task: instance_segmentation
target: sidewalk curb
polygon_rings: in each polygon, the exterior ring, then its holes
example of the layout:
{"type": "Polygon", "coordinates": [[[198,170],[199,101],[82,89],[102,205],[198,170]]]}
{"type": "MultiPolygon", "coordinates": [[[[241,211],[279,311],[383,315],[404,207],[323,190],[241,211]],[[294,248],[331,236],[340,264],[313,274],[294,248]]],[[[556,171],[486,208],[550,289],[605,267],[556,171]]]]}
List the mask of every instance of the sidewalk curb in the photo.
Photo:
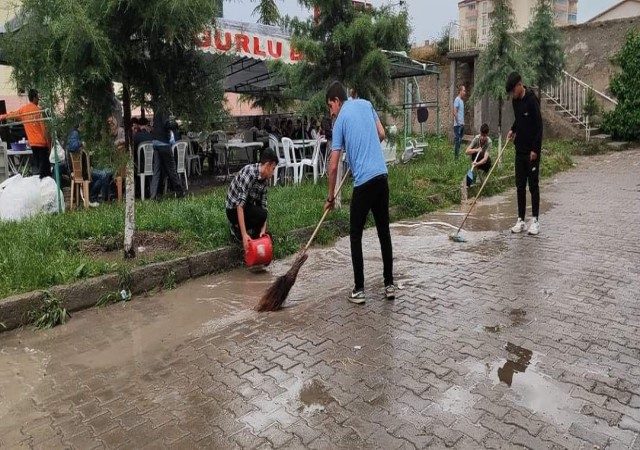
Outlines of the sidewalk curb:
{"type": "MultiPolygon", "coordinates": [[[[243,265],[243,254],[240,246],[233,245],[214,250],[178,258],[173,260],[137,267],[131,270],[131,280],[129,288],[133,297],[158,288],[162,288],[169,273],[173,273],[173,280],[177,285],[191,279],[232,270],[243,265]]],[[[102,295],[120,291],[120,278],[118,272],[100,276],[65,285],[52,286],[47,291],[63,300],[67,311],[72,312],[95,307],[98,300],[102,295]]],[[[37,290],[0,299],[0,322],[4,327],[0,326],[0,333],[28,324],[28,313],[41,305],[44,298],[44,290],[37,290]]],[[[301,240],[309,239],[315,227],[309,227],[291,231],[288,235],[301,240]]],[[[324,223],[336,227],[342,236],[348,228],[341,219],[324,223]]]]}

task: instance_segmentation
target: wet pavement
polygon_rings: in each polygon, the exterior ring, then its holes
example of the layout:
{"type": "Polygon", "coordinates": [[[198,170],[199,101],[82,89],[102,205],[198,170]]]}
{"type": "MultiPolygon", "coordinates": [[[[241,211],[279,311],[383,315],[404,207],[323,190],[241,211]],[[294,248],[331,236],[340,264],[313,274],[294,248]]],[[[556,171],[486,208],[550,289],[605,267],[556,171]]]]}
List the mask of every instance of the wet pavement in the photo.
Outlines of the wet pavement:
{"type": "Polygon", "coordinates": [[[514,193],[480,202],[462,233],[467,243],[451,243],[448,236],[462,219],[460,210],[452,210],[393,226],[397,281],[402,287],[395,303],[383,300],[380,251],[373,230],[366,232],[367,303],[362,307],[345,301],[352,282],[347,238],[330,248],[314,250],[302,270],[284,311],[259,314],[251,309],[273,279],[287,270],[291,260],[277,262],[269,273],[255,275],[243,270],[194,280],[173,291],[137,298],[131,303],[77,313],[66,325],[49,331],[18,330],[0,335],[0,448],[153,448],[525,448],[640,448],[640,197],[640,150],[581,159],[576,169],[544,184],[541,233],[537,238],[505,232],[515,219],[514,193]]]}

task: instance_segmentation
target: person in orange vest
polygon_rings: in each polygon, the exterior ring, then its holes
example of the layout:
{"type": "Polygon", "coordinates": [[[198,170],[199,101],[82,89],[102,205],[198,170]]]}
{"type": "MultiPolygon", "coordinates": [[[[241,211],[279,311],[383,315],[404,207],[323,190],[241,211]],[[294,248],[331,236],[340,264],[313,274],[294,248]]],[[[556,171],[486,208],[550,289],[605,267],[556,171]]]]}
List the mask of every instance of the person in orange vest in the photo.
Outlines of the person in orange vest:
{"type": "MultiPolygon", "coordinates": [[[[49,160],[49,156],[51,145],[51,140],[47,131],[44,121],[24,123],[25,133],[33,154],[33,166],[38,168],[40,178],[51,177],[51,165],[49,160]]],[[[15,111],[0,115],[0,120],[15,118],[27,122],[42,119],[41,110],[39,106],[39,99],[37,90],[31,89],[28,93],[29,103],[15,111]]]]}

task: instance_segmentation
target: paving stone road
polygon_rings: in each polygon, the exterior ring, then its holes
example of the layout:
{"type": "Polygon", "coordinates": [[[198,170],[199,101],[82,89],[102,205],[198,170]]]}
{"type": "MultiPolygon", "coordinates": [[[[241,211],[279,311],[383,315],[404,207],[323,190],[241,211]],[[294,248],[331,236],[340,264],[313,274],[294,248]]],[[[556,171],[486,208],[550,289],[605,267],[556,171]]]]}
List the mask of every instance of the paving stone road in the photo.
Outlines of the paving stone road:
{"type": "Polygon", "coordinates": [[[640,449],[640,150],[581,159],[577,168],[543,185],[542,235],[534,238],[505,232],[516,216],[512,196],[485,200],[473,216],[463,245],[448,240],[450,230],[427,222],[439,220],[460,221],[455,211],[393,226],[398,278],[403,287],[395,303],[382,300],[380,255],[373,231],[367,231],[368,304],[360,307],[345,301],[351,280],[348,239],[312,253],[284,311],[260,315],[250,309],[274,276],[287,270],[290,260],[276,263],[271,274],[255,275],[242,271],[194,280],[177,289],[124,304],[77,313],[66,325],[44,333],[26,329],[0,334],[0,448],[125,448],[129,449],[254,448],[501,448],[640,449]]]}

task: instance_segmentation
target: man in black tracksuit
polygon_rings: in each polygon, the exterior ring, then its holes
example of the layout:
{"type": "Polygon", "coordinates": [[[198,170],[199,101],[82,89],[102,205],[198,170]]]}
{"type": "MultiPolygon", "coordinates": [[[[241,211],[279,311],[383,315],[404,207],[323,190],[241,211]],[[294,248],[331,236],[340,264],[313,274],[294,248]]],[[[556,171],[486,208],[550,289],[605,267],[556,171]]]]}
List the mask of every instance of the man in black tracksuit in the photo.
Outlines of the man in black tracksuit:
{"type": "Polygon", "coordinates": [[[506,91],[511,94],[515,118],[514,123],[508,135],[508,139],[514,139],[516,151],[515,164],[515,171],[518,206],[518,219],[516,224],[512,229],[512,233],[521,233],[527,229],[525,222],[526,202],[526,187],[528,182],[531,195],[532,209],[532,220],[528,228],[528,234],[533,235],[539,234],[539,221],[538,223],[540,198],[539,187],[539,173],[542,145],[543,126],[540,108],[540,102],[532,90],[523,85],[521,77],[516,71],[509,75],[506,84],[506,91]]]}

